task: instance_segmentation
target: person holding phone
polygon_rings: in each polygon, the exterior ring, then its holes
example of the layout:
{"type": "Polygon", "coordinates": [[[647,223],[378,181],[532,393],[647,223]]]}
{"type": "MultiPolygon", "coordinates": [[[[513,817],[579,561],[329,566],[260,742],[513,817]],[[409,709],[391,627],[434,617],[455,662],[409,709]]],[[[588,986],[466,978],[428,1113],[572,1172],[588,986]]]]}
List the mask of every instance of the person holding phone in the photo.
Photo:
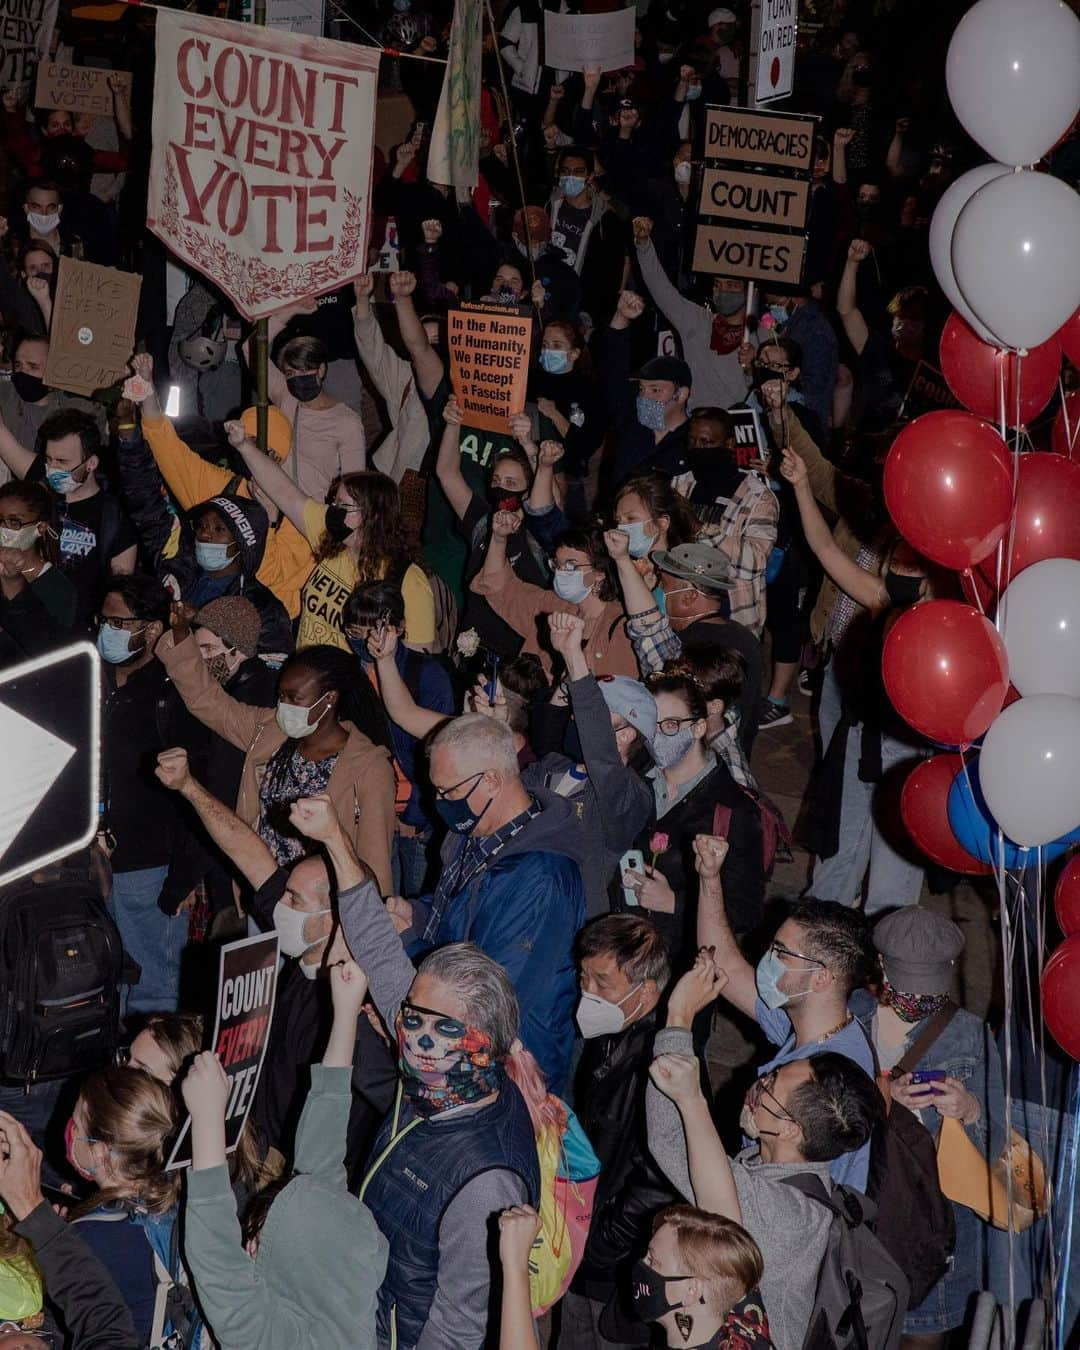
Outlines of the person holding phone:
{"type": "MultiPolygon", "coordinates": [[[[1005,1100],[999,1053],[989,1026],[973,1014],[958,1007],[951,997],[965,940],[955,923],[918,905],[898,909],[875,923],[872,936],[880,958],[881,979],[876,998],[864,989],[854,992],[849,1005],[872,1041],[881,1070],[895,1073],[890,1085],[891,1097],[913,1112],[937,1141],[945,1117],[960,1120],[969,1138],[990,1165],[1000,1157],[1005,1140],[1005,1100]],[[908,1067],[913,1052],[918,1062],[908,1067]]],[[[903,1336],[916,1338],[920,1350],[937,1350],[950,1330],[962,1325],[973,1292],[989,1287],[981,1220],[972,1210],[953,1201],[956,1235],[954,1254],[946,1272],[920,1304],[907,1310],[903,1336]]]]}

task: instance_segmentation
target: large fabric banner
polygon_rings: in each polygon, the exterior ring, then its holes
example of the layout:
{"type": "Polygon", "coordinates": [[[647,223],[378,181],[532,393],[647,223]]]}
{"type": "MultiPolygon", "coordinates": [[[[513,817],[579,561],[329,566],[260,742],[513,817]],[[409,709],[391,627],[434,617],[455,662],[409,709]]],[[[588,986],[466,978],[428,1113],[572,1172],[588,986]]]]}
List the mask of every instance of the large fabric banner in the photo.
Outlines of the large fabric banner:
{"type": "Polygon", "coordinates": [[[478,181],[481,81],[482,0],[455,0],[446,70],[430,141],[427,174],[430,182],[456,188],[474,188],[478,181]]]}
{"type": "Polygon", "coordinates": [[[27,87],[33,75],[35,65],[46,58],[50,47],[58,10],[58,0],[0,0],[0,87],[5,89],[15,86],[27,87]]]}
{"type": "Polygon", "coordinates": [[[159,8],[148,226],[178,257],[217,284],[249,320],[263,317],[298,299],[326,293],[365,270],[378,50],[159,8]]]}

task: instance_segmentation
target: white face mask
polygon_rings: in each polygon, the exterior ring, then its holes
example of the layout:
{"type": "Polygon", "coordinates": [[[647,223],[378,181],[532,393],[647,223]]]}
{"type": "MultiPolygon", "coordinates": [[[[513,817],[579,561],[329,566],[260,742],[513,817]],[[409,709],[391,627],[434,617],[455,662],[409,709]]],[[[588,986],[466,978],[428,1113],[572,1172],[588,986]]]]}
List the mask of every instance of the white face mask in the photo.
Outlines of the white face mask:
{"type": "Polygon", "coordinates": [[[641,987],[640,984],[633,988],[617,1003],[613,1003],[597,995],[582,992],[576,1012],[576,1019],[582,1035],[586,1040],[604,1035],[618,1034],[626,1024],[626,1016],[621,1006],[641,987]]]}
{"type": "Polygon", "coordinates": [[[690,161],[685,160],[678,163],[674,166],[674,178],[677,184],[689,184],[692,174],[692,165],[690,161]]]}
{"type": "Polygon", "coordinates": [[[40,235],[46,235],[58,230],[60,218],[60,207],[55,213],[43,214],[26,209],[26,217],[30,227],[40,235]]]}
{"type": "Polygon", "coordinates": [[[279,701],[276,712],[276,721],[279,728],[288,738],[298,740],[311,735],[318,727],[329,708],[328,704],[313,722],[308,719],[314,705],[310,708],[279,701]]]}
{"type": "Polygon", "coordinates": [[[0,527],[0,547],[25,551],[33,547],[38,537],[38,524],[29,524],[20,528],[0,527]]]}
{"type": "MultiPolygon", "coordinates": [[[[292,908],[283,901],[278,901],[273,912],[273,924],[279,938],[279,949],[282,955],[299,958],[308,950],[324,939],[320,937],[312,941],[305,940],[304,929],[308,919],[331,913],[329,908],[312,912],[300,911],[292,908]]],[[[318,968],[317,963],[310,966],[310,978],[314,978],[318,968]]],[[[307,975],[309,968],[304,968],[307,975]]]]}

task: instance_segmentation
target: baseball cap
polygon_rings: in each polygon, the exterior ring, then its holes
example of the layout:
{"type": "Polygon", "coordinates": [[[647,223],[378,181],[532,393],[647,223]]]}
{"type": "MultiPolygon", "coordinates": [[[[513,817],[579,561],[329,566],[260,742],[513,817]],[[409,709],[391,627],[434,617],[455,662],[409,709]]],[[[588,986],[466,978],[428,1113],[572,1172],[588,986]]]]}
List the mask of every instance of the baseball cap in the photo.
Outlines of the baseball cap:
{"type": "Polygon", "coordinates": [[[939,994],[949,992],[956,976],[958,959],[965,945],[963,933],[955,923],[931,911],[915,905],[901,908],[879,920],[873,930],[873,941],[881,957],[885,975],[891,985],[899,991],[912,994],[939,994]]]}
{"type": "Polygon", "coordinates": [[[707,26],[712,27],[716,25],[726,24],[735,24],[737,21],[735,13],[729,8],[717,8],[709,13],[707,20],[707,26]]]}
{"type": "Polygon", "coordinates": [[[609,710],[623,718],[648,741],[654,740],[656,733],[656,705],[653,697],[641,682],[625,676],[598,676],[599,688],[609,710]]]}
{"type": "Polygon", "coordinates": [[[670,381],[678,387],[691,387],[692,377],[690,367],[685,361],[673,356],[654,356],[644,363],[634,378],[638,380],[657,381],[670,381]]]}
{"type": "Polygon", "coordinates": [[[661,571],[687,581],[704,589],[727,590],[731,588],[730,565],[727,556],[708,543],[686,543],[667,550],[661,550],[652,554],[652,560],[661,571]]]}

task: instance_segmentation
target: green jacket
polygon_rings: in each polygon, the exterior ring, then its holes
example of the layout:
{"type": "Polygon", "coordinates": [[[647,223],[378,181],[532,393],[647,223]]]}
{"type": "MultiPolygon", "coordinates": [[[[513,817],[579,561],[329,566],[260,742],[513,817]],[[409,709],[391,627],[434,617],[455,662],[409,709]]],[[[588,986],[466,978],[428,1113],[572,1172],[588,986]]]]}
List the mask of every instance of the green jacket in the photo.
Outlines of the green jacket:
{"type": "Polygon", "coordinates": [[[311,1068],[311,1086],[297,1132],[295,1175],[270,1207],[254,1261],[244,1251],[227,1166],[188,1172],[185,1206],[184,1257],[199,1301],[219,1350],[366,1350],[375,1346],[376,1297],[387,1263],[387,1245],[368,1209],[348,1191],[343,1160],[351,1097],[349,1068],[311,1068]]]}

